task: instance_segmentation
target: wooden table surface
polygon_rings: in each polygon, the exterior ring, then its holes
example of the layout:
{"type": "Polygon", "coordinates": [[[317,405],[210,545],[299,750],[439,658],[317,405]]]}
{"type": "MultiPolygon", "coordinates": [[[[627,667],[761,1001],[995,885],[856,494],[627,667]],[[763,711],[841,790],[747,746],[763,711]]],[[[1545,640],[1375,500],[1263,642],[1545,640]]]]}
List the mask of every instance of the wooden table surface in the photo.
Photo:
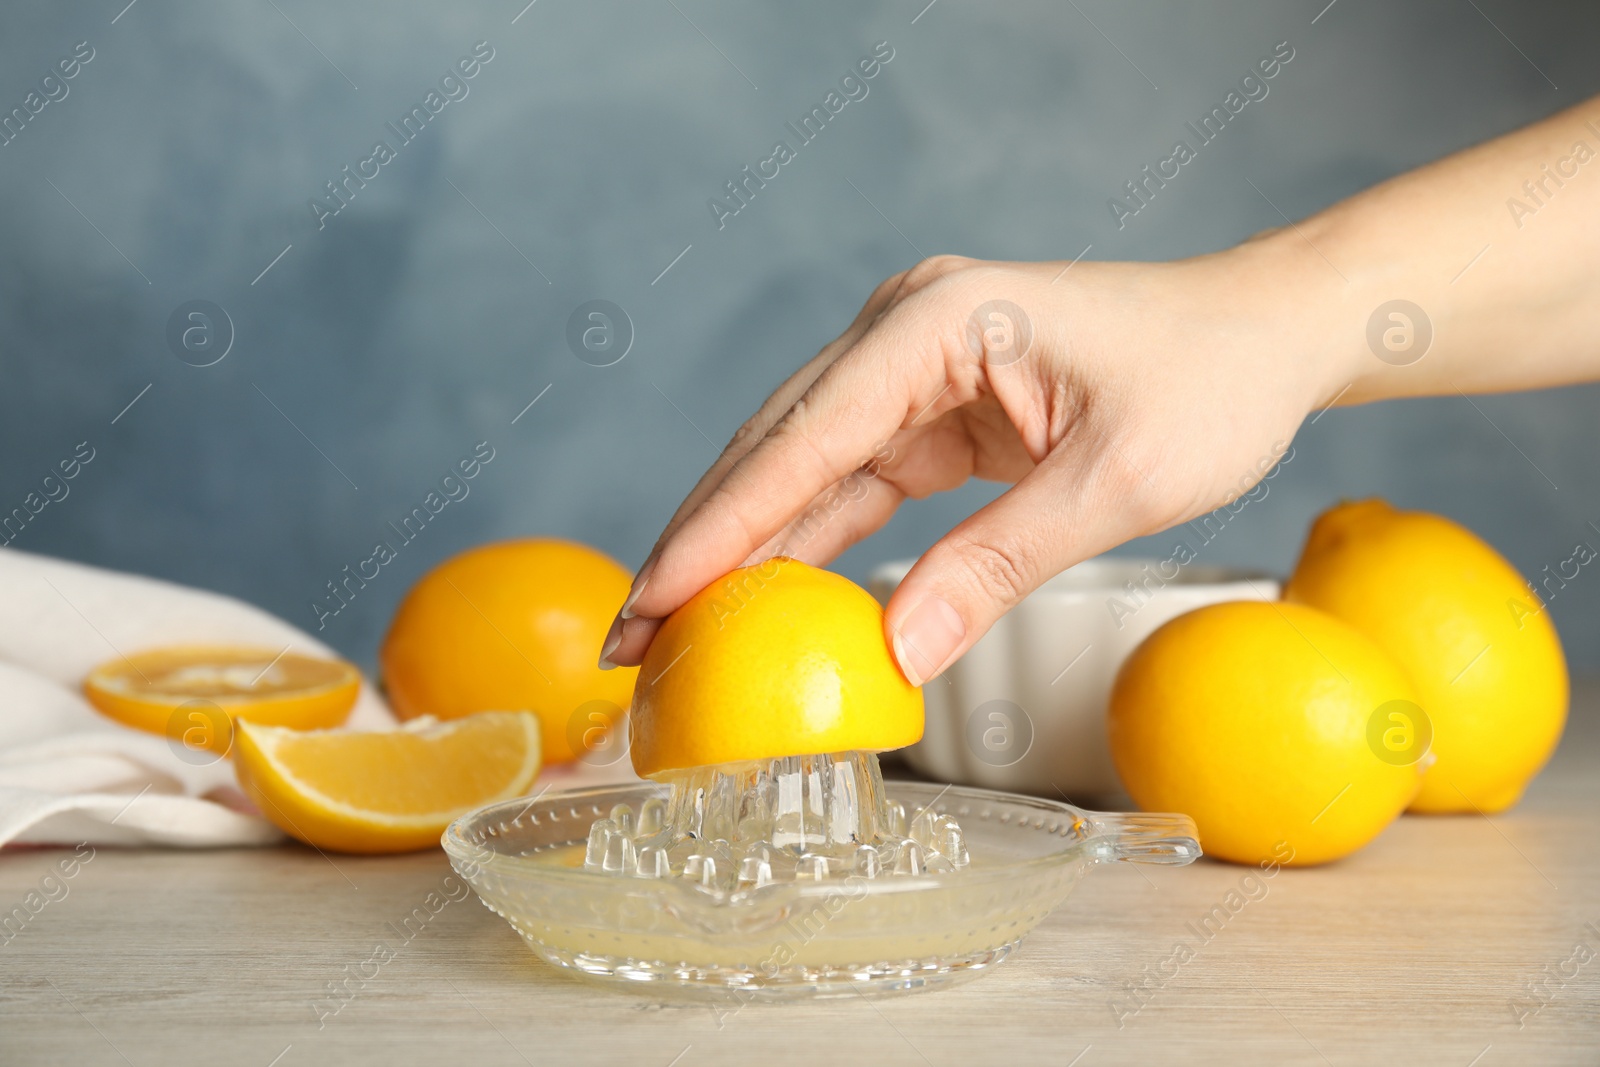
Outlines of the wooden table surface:
{"type": "MultiPolygon", "coordinates": [[[[950,990],[889,998],[746,1007],[733,1014],[584,983],[543,965],[505,923],[470,898],[450,903],[407,943],[391,929],[450,873],[442,852],[385,858],[324,857],[299,846],[214,852],[99,850],[34,919],[0,948],[0,1064],[268,1065],[433,1063],[512,1064],[618,1063],[638,1067],[717,1063],[1023,1064],[1218,1063],[1468,1065],[1600,1063],[1600,713],[1600,684],[1580,686],[1563,747],[1517,809],[1500,817],[1404,817],[1361,853],[1334,866],[1281,872],[1172,975],[1161,967],[1179,941],[1248,871],[1208,860],[1184,869],[1102,867],[995,972],[950,990]],[[327,990],[368,959],[379,941],[399,948],[343,1007],[327,990]],[[1154,973],[1140,1004],[1126,987],[1154,973]]],[[[0,854],[0,904],[19,902],[66,853],[35,850],[0,854]]]]}

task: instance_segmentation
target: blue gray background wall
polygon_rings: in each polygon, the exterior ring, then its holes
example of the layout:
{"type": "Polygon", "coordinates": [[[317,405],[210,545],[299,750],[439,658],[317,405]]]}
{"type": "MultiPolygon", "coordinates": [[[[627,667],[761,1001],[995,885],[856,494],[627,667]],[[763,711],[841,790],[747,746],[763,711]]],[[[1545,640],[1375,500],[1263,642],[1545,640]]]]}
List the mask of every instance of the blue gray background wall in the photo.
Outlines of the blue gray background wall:
{"type": "MultiPolygon", "coordinates": [[[[0,493],[7,511],[85,439],[96,457],[13,546],[219,588],[315,628],[311,601],[482,440],[497,457],[323,632],[331,642],[368,664],[391,608],[416,576],[446,555],[483,540],[539,533],[581,538],[636,566],[673,507],[736,427],[777,382],[845,325],[876,281],[936,251],[1000,258],[1166,258],[1216,249],[1283,220],[1249,181],[1295,218],[1385,177],[1600,91],[1600,13],[1591,5],[1456,0],[1187,3],[746,4],[709,0],[436,4],[110,0],[92,3],[10,3],[0,15],[0,112],[20,105],[59,58],[87,39],[95,56],[0,154],[0,493]],[[1296,58],[1154,204],[1118,230],[1106,200],[1281,40],[1296,58]],[[879,40],[895,58],[800,157],[720,232],[705,202],[746,164],[753,164],[879,40]],[[495,53],[469,85],[321,230],[308,205],[481,40],[495,53]],[[573,308],[598,297],[625,307],[637,336],[625,360],[601,369],[574,359],[564,335],[573,308]],[[176,359],[164,336],[173,309],[197,298],[225,307],[236,336],[225,360],[201,369],[176,359]]],[[[1451,515],[1484,533],[1529,574],[1568,557],[1580,538],[1600,545],[1595,386],[1520,396],[1443,399],[1333,411],[1302,431],[1291,466],[1204,551],[1210,560],[1290,566],[1311,516],[1338,497],[1374,494],[1451,515]]],[[[847,574],[918,551],[998,488],[981,485],[907,507],[886,531],[842,559],[847,574]]],[[[1600,667],[1600,575],[1585,573],[1551,604],[1575,662],[1600,667]]],[[[1167,555],[1170,535],[1123,550],[1167,555]]]]}

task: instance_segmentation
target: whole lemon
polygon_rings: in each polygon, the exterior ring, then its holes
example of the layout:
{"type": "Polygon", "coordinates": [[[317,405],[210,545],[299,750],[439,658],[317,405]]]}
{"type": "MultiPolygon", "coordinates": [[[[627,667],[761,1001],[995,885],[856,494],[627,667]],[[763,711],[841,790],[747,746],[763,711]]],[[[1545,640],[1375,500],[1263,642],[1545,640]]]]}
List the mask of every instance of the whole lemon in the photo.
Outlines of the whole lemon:
{"type": "Polygon", "coordinates": [[[1177,617],[1153,632],[1125,661],[1114,684],[1108,719],[1110,751],[1129,795],[1145,810],[1183,812],[1194,818],[1207,853],[1240,863],[1316,864],[1340,858],[1364,846],[1396,818],[1419,789],[1418,766],[1380,755],[1369,740],[1375,717],[1386,725],[1392,713],[1414,713],[1414,693],[1402,669],[1369,639],[1330,615],[1299,605],[1251,601],[1209,605],[1177,617]]]}
{"type": "Polygon", "coordinates": [[[908,682],[891,657],[879,604],[863,589],[843,577],[785,556],[732,572],[700,592],[668,617],[654,638],[641,667],[631,715],[632,760],[636,773],[648,777],[687,767],[854,750],[882,751],[910,745],[922,737],[924,711],[921,691],[908,682]]]}
{"type": "Polygon", "coordinates": [[[1432,725],[1434,762],[1411,809],[1420,812],[1497,812],[1512,806],[1555,749],[1565,724],[1570,682],[1559,639],[1544,607],[1517,571],[1489,545],[1457,522],[1426,512],[1396,510],[1380,499],[1342,503],[1318,517],[1283,596],[1334,614],[1367,634],[1407,670],[1432,725]]]}
{"type": "Polygon", "coordinates": [[[629,703],[637,667],[600,671],[597,656],[613,616],[628,594],[631,576],[607,555],[583,545],[558,539],[519,539],[480,546],[452,557],[423,576],[399,605],[379,652],[382,678],[389,701],[402,720],[424,715],[452,719],[485,710],[530,710],[538,714],[545,763],[570,762],[621,718],[629,703]]]}

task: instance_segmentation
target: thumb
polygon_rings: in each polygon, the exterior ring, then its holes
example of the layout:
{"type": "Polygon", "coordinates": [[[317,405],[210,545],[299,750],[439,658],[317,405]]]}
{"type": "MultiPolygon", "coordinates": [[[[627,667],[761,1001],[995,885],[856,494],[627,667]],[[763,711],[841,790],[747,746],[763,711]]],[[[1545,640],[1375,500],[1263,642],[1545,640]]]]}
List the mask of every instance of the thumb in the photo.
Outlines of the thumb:
{"type": "Polygon", "coordinates": [[[1134,535],[1130,503],[1149,488],[1130,467],[1126,472],[1107,466],[1103,449],[1090,454],[1052,454],[1008,491],[953,529],[920,558],[892,595],[885,614],[886,632],[901,670],[914,686],[930,682],[970,647],[1006,612],[1053,575],[1134,535]]]}

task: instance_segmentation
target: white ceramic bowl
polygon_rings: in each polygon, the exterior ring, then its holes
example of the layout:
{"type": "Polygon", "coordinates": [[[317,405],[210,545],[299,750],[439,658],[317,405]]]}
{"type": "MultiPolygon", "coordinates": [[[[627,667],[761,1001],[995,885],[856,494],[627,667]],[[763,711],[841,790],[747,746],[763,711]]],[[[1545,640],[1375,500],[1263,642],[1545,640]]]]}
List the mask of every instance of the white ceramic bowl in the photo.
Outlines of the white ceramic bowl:
{"type": "MultiPolygon", "coordinates": [[[[1102,797],[1120,789],[1109,752],[1105,721],[1111,685],[1123,660],[1150,633],[1169,619],[1203,605],[1225,601],[1276,599],[1280,584],[1263,572],[1138,558],[1101,557],[1083,562],[1050,580],[1005,616],[939,679],[924,686],[927,718],[924,739],[901,753],[914,770],[936,780],[1060,798],[1102,797]]],[[[879,566],[868,583],[874,595],[884,603],[911,567],[911,560],[879,566]]]]}

